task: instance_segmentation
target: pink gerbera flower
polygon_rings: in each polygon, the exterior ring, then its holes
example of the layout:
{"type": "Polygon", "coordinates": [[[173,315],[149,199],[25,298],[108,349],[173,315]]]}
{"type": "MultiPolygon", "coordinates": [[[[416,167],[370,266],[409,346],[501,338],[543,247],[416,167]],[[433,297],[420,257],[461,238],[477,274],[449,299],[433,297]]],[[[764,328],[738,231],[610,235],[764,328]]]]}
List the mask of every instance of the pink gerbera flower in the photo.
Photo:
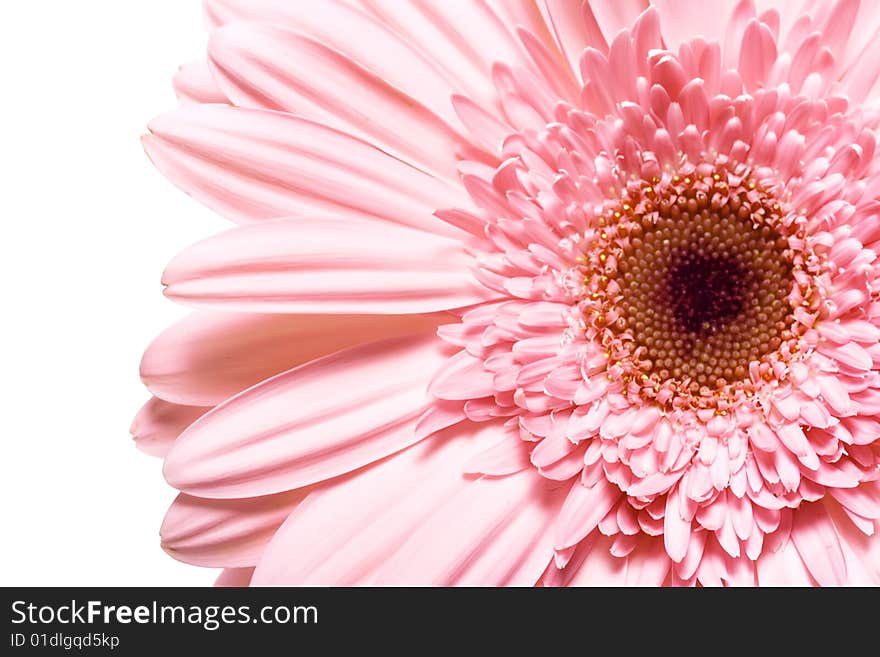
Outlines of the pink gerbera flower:
{"type": "Polygon", "coordinates": [[[571,0],[326,0],[306,6],[279,0],[207,0],[211,37],[207,62],[184,67],[175,80],[182,108],[153,122],[143,143],[158,168],[188,193],[241,225],[184,250],[165,271],[166,295],[200,310],[160,335],[144,356],[140,374],[154,396],[134,422],[139,445],[165,457],[165,477],[180,492],[161,529],[167,552],[195,565],[227,568],[220,582],[265,584],[688,585],[880,584],[880,299],[880,159],[875,157],[880,123],[880,21],[873,6],[857,0],[734,2],[571,0]]]}

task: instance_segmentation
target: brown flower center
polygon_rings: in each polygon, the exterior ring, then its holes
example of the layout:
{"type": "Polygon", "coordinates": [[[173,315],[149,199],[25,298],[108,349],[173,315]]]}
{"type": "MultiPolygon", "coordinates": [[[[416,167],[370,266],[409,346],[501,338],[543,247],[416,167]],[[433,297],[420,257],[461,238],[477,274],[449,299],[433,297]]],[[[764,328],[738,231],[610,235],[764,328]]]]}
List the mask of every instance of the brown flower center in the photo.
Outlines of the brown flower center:
{"type": "Polygon", "coordinates": [[[663,380],[687,381],[693,393],[705,385],[713,389],[746,377],[750,363],[778,348],[791,322],[787,299],[792,284],[790,259],[786,257],[787,243],[768,224],[754,223],[750,212],[742,218],[727,205],[715,210],[705,205],[689,212],[685,203],[672,205],[655,219],[644,220],[633,226],[632,237],[618,258],[618,270],[622,275],[622,321],[617,326],[629,329],[636,346],[641,348],[640,369],[647,374],[655,373],[663,380]]]}
{"type": "Polygon", "coordinates": [[[792,250],[782,232],[782,208],[773,196],[721,167],[672,178],[664,183],[628,190],[621,202],[605,209],[585,254],[584,281],[588,295],[584,302],[589,332],[608,349],[610,375],[640,386],[643,393],[666,401],[684,396],[699,406],[714,405],[719,391],[747,383],[754,363],[762,364],[786,342],[796,350],[790,297],[794,283],[792,250]]]}

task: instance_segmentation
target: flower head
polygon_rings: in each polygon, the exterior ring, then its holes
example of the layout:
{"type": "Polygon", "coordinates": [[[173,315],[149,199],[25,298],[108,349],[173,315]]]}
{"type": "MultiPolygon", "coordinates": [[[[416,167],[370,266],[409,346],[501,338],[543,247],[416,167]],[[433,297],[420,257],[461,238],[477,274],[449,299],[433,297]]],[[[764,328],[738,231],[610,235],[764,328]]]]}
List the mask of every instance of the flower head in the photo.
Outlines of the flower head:
{"type": "Polygon", "coordinates": [[[880,288],[880,167],[874,157],[879,120],[876,18],[856,0],[839,0],[795,16],[775,5],[758,14],[752,2],[725,2],[723,16],[680,0],[641,2],[325,2],[310,12],[276,1],[207,0],[212,30],[208,63],[185,67],[176,80],[183,107],[153,122],[144,145],[157,166],[185,191],[242,225],[187,249],[165,272],[166,295],[201,309],[159,337],[145,354],[141,374],[155,396],[136,420],[135,437],[166,458],[165,478],[182,492],[163,524],[163,546],[185,562],[228,568],[223,581],[264,583],[554,585],[578,584],[715,585],[880,583],[880,544],[874,536],[880,514],[880,288]]]}

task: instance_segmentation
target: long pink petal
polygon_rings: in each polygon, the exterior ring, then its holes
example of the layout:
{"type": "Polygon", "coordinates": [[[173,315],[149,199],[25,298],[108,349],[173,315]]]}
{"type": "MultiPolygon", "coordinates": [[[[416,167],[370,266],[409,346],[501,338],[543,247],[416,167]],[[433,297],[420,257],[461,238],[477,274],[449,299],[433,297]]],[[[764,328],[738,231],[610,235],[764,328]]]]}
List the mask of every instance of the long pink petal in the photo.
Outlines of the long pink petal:
{"type": "Polygon", "coordinates": [[[565,496],[565,487],[550,488],[550,483],[530,468],[512,475],[501,477],[484,477],[465,487],[452,497],[417,529],[381,570],[376,583],[380,585],[489,586],[534,586],[553,556],[553,522],[565,496]]]}
{"type": "Polygon", "coordinates": [[[824,502],[829,515],[834,523],[846,561],[847,569],[847,585],[852,586],[880,586],[880,529],[880,524],[876,521],[869,521],[873,534],[867,535],[854,525],[840,506],[830,501],[826,498],[824,502]]]}
{"type": "Polygon", "coordinates": [[[877,480],[863,483],[855,488],[833,488],[829,491],[832,497],[842,506],[865,518],[874,519],[880,519],[880,483],[877,480]]]}
{"type": "Polygon", "coordinates": [[[472,485],[473,479],[462,474],[462,465],[475,453],[487,449],[498,437],[499,424],[466,422],[432,437],[394,456],[335,482],[320,485],[285,522],[267,548],[255,574],[254,583],[274,585],[361,585],[373,582],[379,568],[434,511],[464,487],[472,485]]]}
{"type": "Polygon", "coordinates": [[[664,542],[657,537],[643,536],[638,546],[626,557],[627,565],[626,582],[627,586],[642,587],[658,587],[662,586],[672,565],[665,549],[664,542]]]}
{"type": "Polygon", "coordinates": [[[228,98],[220,89],[204,60],[182,65],[173,78],[173,86],[176,94],[182,103],[228,103],[228,98]]]}
{"type": "Polygon", "coordinates": [[[287,216],[319,216],[341,213],[381,217],[387,221],[441,234],[459,236],[463,233],[432,215],[435,210],[446,207],[471,207],[463,190],[404,163],[363,140],[317,123],[284,113],[217,105],[188,105],[151,121],[150,134],[143,138],[145,149],[158,168],[176,185],[211,208],[239,222],[287,216]]]}
{"type": "Polygon", "coordinates": [[[333,218],[265,221],[232,229],[191,246],[169,264],[163,278],[169,298],[207,308],[238,311],[323,314],[402,314],[430,312],[472,305],[498,296],[480,285],[470,272],[471,260],[457,241],[374,220],[339,217],[333,218]]]}
{"type": "Polygon", "coordinates": [[[659,15],[664,42],[671,51],[677,52],[680,45],[686,41],[698,36],[723,42],[725,24],[733,10],[736,0],[715,0],[710,3],[699,0],[651,0],[659,15]]]}
{"type": "Polygon", "coordinates": [[[567,58],[570,69],[577,75],[580,70],[579,62],[584,49],[591,47],[603,52],[607,52],[607,45],[610,40],[603,35],[602,29],[588,3],[584,2],[573,2],[569,0],[541,0],[540,4],[544,10],[548,26],[555,37],[560,48],[567,58]]]}
{"type": "Polygon", "coordinates": [[[600,587],[611,586],[618,587],[626,585],[627,575],[627,558],[614,557],[610,552],[614,539],[610,537],[599,535],[591,545],[589,551],[574,573],[568,576],[567,586],[576,587],[600,587]]]}
{"type": "Polygon", "coordinates": [[[503,437],[496,443],[486,450],[477,454],[466,462],[463,466],[463,472],[470,474],[481,474],[493,476],[502,476],[516,473],[530,467],[529,454],[529,443],[521,439],[518,425],[514,424],[503,427],[499,432],[503,437]]]}
{"type": "Polygon", "coordinates": [[[482,360],[473,356],[465,350],[461,350],[446,362],[438,371],[430,383],[429,389],[432,395],[440,399],[449,400],[470,400],[492,395],[495,391],[493,374],[487,370],[482,360]]]}
{"type": "Polygon", "coordinates": [[[485,0],[471,0],[467,2],[449,2],[445,0],[418,0],[414,2],[401,2],[397,0],[361,0],[378,18],[396,30],[409,43],[420,49],[423,54],[433,60],[442,71],[453,89],[460,90],[486,107],[491,107],[495,100],[491,78],[492,65],[498,61],[517,66],[524,66],[527,61],[509,26],[485,0]]]}
{"type": "MultiPolygon", "coordinates": [[[[538,0],[487,0],[488,4],[492,7],[511,32],[520,27],[527,29],[530,33],[538,38],[560,61],[563,65],[568,65],[568,61],[560,50],[538,0]]],[[[577,60],[572,71],[577,72],[577,60]]]]}
{"type": "Polygon", "coordinates": [[[309,494],[309,488],[269,496],[237,499],[210,499],[194,497],[183,493],[177,497],[167,512],[160,531],[163,549],[176,559],[195,565],[209,567],[234,567],[255,566],[266,545],[290,513],[309,494]]]}
{"type": "Polygon", "coordinates": [[[846,562],[832,521],[823,504],[816,502],[803,504],[794,512],[791,539],[809,572],[821,586],[838,586],[846,584],[846,562]]]}
{"type": "Polygon", "coordinates": [[[687,554],[692,528],[692,522],[683,518],[681,513],[680,486],[676,486],[673,490],[668,493],[664,517],[664,539],[665,547],[670,559],[677,563],[682,561],[687,554]]]}
{"type": "Polygon", "coordinates": [[[210,406],[189,406],[173,403],[154,397],[143,406],[134,418],[130,430],[137,447],[146,453],[155,456],[164,457],[170,449],[173,443],[182,432],[200,417],[210,410],[210,406]]]}
{"type": "Polygon", "coordinates": [[[456,90],[451,79],[433,57],[422,52],[417,44],[409,43],[399,32],[376,17],[344,0],[326,0],[310,3],[307,10],[295,3],[272,0],[205,0],[205,10],[210,23],[215,27],[238,21],[254,21],[273,25],[299,32],[325,44],[349,57],[447,120],[455,120],[449,102],[449,94],[456,90]]]}
{"type": "Polygon", "coordinates": [[[762,587],[815,586],[815,582],[800,555],[791,540],[788,540],[776,551],[765,548],[756,563],[758,585],[762,587]]]}
{"type": "Polygon", "coordinates": [[[602,519],[613,507],[623,494],[616,486],[605,479],[602,479],[591,487],[584,486],[580,481],[575,481],[570,490],[557,520],[556,549],[563,549],[574,545],[591,533],[602,519]]]}
{"type": "Polygon", "coordinates": [[[249,586],[255,569],[249,566],[244,568],[225,568],[217,578],[215,582],[215,587],[245,587],[249,586]]]}
{"type": "Polygon", "coordinates": [[[140,371],[141,378],[154,395],[179,404],[214,406],[249,387],[296,366],[347,347],[372,341],[434,329],[447,315],[277,315],[210,312],[197,312],[177,322],[160,334],[148,347],[141,362],[140,371]]]}
{"type": "Polygon", "coordinates": [[[341,475],[416,443],[415,423],[426,407],[426,385],[433,372],[448,356],[440,340],[431,332],[354,347],[306,364],[253,387],[225,403],[194,424],[177,441],[165,460],[166,480],[180,490],[198,496],[223,498],[257,496],[292,489],[341,475]]]}
{"type": "Polygon", "coordinates": [[[219,83],[236,105],[256,108],[282,110],[343,130],[366,140],[422,169],[456,181],[458,156],[464,154],[468,144],[450,125],[415,99],[339,51],[303,34],[263,24],[249,23],[232,23],[214,32],[209,45],[209,57],[219,83]]]}
{"type": "MultiPolygon", "coordinates": [[[[610,44],[621,30],[630,28],[642,12],[650,6],[649,0],[585,0],[583,4],[588,5],[609,44],[610,44]]],[[[553,0],[547,0],[549,4],[553,0]]]]}

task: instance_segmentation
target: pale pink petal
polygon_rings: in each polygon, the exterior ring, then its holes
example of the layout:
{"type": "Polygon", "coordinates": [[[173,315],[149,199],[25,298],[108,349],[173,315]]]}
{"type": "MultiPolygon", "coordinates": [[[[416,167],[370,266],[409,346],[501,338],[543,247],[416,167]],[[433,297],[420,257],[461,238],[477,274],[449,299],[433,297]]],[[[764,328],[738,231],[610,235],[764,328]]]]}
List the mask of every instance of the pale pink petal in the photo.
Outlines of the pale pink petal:
{"type": "Polygon", "coordinates": [[[671,560],[677,563],[682,561],[687,554],[692,530],[691,520],[682,517],[680,495],[680,486],[676,486],[667,496],[666,506],[664,516],[664,539],[666,550],[671,560]]]}
{"type": "Polygon", "coordinates": [[[496,443],[487,449],[475,455],[463,465],[463,472],[470,474],[481,474],[493,476],[501,476],[513,474],[530,467],[528,444],[520,438],[518,427],[512,423],[499,432],[503,437],[496,443]]]}
{"type": "Polygon", "coordinates": [[[725,24],[732,12],[737,0],[714,0],[710,3],[700,0],[652,0],[652,4],[659,14],[664,42],[670,50],[677,51],[682,43],[698,36],[723,42],[725,24]]]}
{"type": "Polygon", "coordinates": [[[484,450],[497,440],[497,425],[467,422],[439,434],[364,470],[318,487],[286,521],[267,548],[254,576],[255,585],[360,585],[372,583],[378,570],[431,514],[459,490],[473,484],[473,478],[463,476],[461,465],[474,453],[484,450]]]}
{"type": "Polygon", "coordinates": [[[215,587],[249,587],[255,569],[249,566],[245,568],[230,568],[224,569],[215,581],[215,587]]]}
{"type": "Polygon", "coordinates": [[[375,340],[435,329],[441,321],[450,321],[447,315],[279,315],[197,312],[179,321],[160,334],[147,349],[141,362],[140,373],[142,380],[155,395],[178,404],[214,406],[243,390],[288,369],[347,347],[375,340]]]}
{"type": "Polygon", "coordinates": [[[659,587],[663,585],[671,568],[671,563],[665,549],[663,541],[658,538],[646,536],[642,536],[639,545],[627,557],[626,585],[638,587],[659,587]]]}
{"type": "Polygon", "coordinates": [[[419,439],[429,436],[436,432],[459,423],[467,417],[464,411],[464,402],[457,401],[435,400],[423,414],[416,423],[415,430],[416,434],[419,439]]]}
{"type": "Polygon", "coordinates": [[[213,410],[180,437],[166,458],[164,474],[172,486],[194,495],[224,498],[264,495],[292,489],[343,474],[416,443],[415,423],[425,408],[427,383],[433,372],[449,355],[432,332],[353,347],[301,366],[250,389],[213,410]]]}
{"type": "Polygon", "coordinates": [[[449,400],[461,400],[476,399],[494,394],[494,375],[485,368],[483,361],[462,350],[450,359],[440,368],[432,379],[429,387],[431,394],[440,399],[449,400]]]}
{"type": "Polygon", "coordinates": [[[854,488],[833,488],[829,491],[832,497],[842,506],[865,518],[880,519],[880,481],[865,482],[854,488]]]}
{"type": "Polygon", "coordinates": [[[600,535],[596,539],[582,563],[571,576],[566,586],[579,587],[618,587],[626,585],[627,573],[627,559],[613,556],[610,551],[614,538],[600,535]]]}
{"type": "Polygon", "coordinates": [[[756,569],[759,586],[767,587],[798,586],[796,587],[815,586],[815,582],[812,578],[800,555],[791,540],[787,540],[777,551],[765,548],[756,563],[756,569]]]}
{"type": "Polygon", "coordinates": [[[210,410],[211,406],[190,406],[173,403],[154,397],[143,406],[134,418],[130,430],[137,447],[146,453],[155,456],[164,457],[178,436],[197,419],[210,410]]]}
{"type": "Polygon", "coordinates": [[[829,515],[833,520],[845,559],[849,586],[880,586],[880,523],[871,520],[870,525],[872,533],[868,535],[854,525],[848,517],[843,513],[840,506],[826,500],[825,505],[829,515]]]}
{"type": "Polygon", "coordinates": [[[595,529],[599,522],[621,497],[622,493],[617,487],[606,480],[602,479],[590,488],[576,481],[572,486],[559,515],[556,532],[555,547],[561,549],[574,545],[595,529]]]}
{"type": "MultiPolygon", "coordinates": [[[[874,21],[874,33],[844,73],[841,80],[842,90],[855,104],[870,98],[876,98],[878,93],[878,83],[880,83],[880,66],[875,64],[880,60],[880,41],[877,37],[877,33],[880,29],[874,21]]],[[[862,6],[869,6],[869,3],[863,1],[862,6]]]]}
{"type": "Polygon", "coordinates": [[[174,91],[182,103],[229,103],[228,98],[220,89],[209,69],[207,63],[202,61],[182,65],[173,79],[174,91]]]}
{"type": "Polygon", "coordinates": [[[448,500],[423,523],[381,569],[376,583],[380,585],[485,586],[532,586],[537,582],[553,555],[553,524],[565,495],[565,487],[551,488],[549,483],[533,470],[527,469],[512,475],[501,477],[485,477],[469,484],[448,500]]]}
{"type": "Polygon", "coordinates": [[[212,499],[200,498],[180,493],[167,512],[160,531],[163,549],[176,559],[195,565],[209,567],[235,567],[254,566],[258,561],[266,545],[290,513],[310,492],[306,488],[268,496],[237,499],[212,499]]]}
{"type": "Polygon", "coordinates": [[[420,313],[469,306],[498,295],[479,285],[469,270],[471,260],[458,242],[380,221],[340,216],[332,218],[265,221],[232,229],[189,247],[169,264],[163,278],[167,295],[175,300],[208,308],[251,312],[393,314],[420,313]]]}
{"type": "Polygon", "coordinates": [[[214,105],[190,105],[153,120],[143,142],[148,154],[161,171],[181,189],[232,220],[243,221],[289,216],[315,216],[340,213],[377,216],[392,222],[442,234],[459,235],[462,233],[432,215],[438,207],[469,207],[469,202],[461,190],[388,155],[365,141],[311,121],[282,113],[214,105]]]}
{"type": "MultiPolygon", "coordinates": [[[[628,29],[634,24],[641,13],[648,9],[650,4],[649,0],[585,0],[583,4],[589,7],[609,45],[621,30],[628,29]]],[[[546,0],[549,6],[554,0],[546,0]]],[[[565,0],[555,0],[556,4],[565,0]]]]}
{"type": "MultiPolygon", "coordinates": [[[[561,51],[560,51],[543,12],[542,4],[536,0],[486,0],[489,5],[493,7],[496,13],[505,23],[511,31],[518,27],[524,28],[541,41],[564,65],[569,64],[561,51]]],[[[571,69],[576,72],[576,66],[571,69]]]]}
{"type": "Polygon", "coordinates": [[[268,25],[252,23],[232,23],[213,32],[209,46],[209,57],[219,83],[229,97],[239,106],[285,111],[337,128],[366,140],[422,169],[456,181],[458,158],[467,151],[468,143],[446,122],[420,103],[341,52],[302,34],[268,25]]]}
{"type": "Polygon", "coordinates": [[[205,9],[210,23],[216,27],[235,21],[256,21],[299,32],[331,47],[357,62],[447,120],[455,120],[448,97],[455,89],[447,71],[437,64],[432,57],[420,51],[418,44],[410,43],[393,28],[377,18],[343,0],[325,0],[310,4],[306,12],[297,4],[270,0],[206,0],[205,9]]]}
{"type": "Polygon", "coordinates": [[[822,503],[808,503],[802,505],[795,511],[791,534],[791,540],[813,578],[822,586],[837,586],[845,584],[847,580],[846,563],[834,525],[822,503]]]}
{"type": "Polygon", "coordinates": [[[371,9],[374,15],[398,32],[407,42],[415,46],[442,70],[452,90],[463,92],[487,107],[495,105],[495,96],[491,80],[492,65],[499,61],[518,66],[524,65],[527,61],[512,32],[488,3],[483,0],[473,0],[469,2],[449,2],[445,0],[421,0],[417,2],[401,2],[397,0],[362,0],[363,4],[371,9]]]}
{"type": "Polygon", "coordinates": [[[542,0],[541,4],[547,16],[547,22],[560,47],[568,61],[570,68],[576,75],[579,71],[579,63],[583,50],[588,47],[592,47],[603,52],[607,51],[607,44],[610,40],[603,32],[588,2],[572,2],[568,0],[542,0]]]}
{"type": "Polygon", "coordinates": [[[451,99],[457,114],[475,143],[479,144],[490,153],[500,153],[505,138],[513,132],[512,128],[503,122],[496,116],[481,107],[465,96],[453,95],[451,99]]]}

